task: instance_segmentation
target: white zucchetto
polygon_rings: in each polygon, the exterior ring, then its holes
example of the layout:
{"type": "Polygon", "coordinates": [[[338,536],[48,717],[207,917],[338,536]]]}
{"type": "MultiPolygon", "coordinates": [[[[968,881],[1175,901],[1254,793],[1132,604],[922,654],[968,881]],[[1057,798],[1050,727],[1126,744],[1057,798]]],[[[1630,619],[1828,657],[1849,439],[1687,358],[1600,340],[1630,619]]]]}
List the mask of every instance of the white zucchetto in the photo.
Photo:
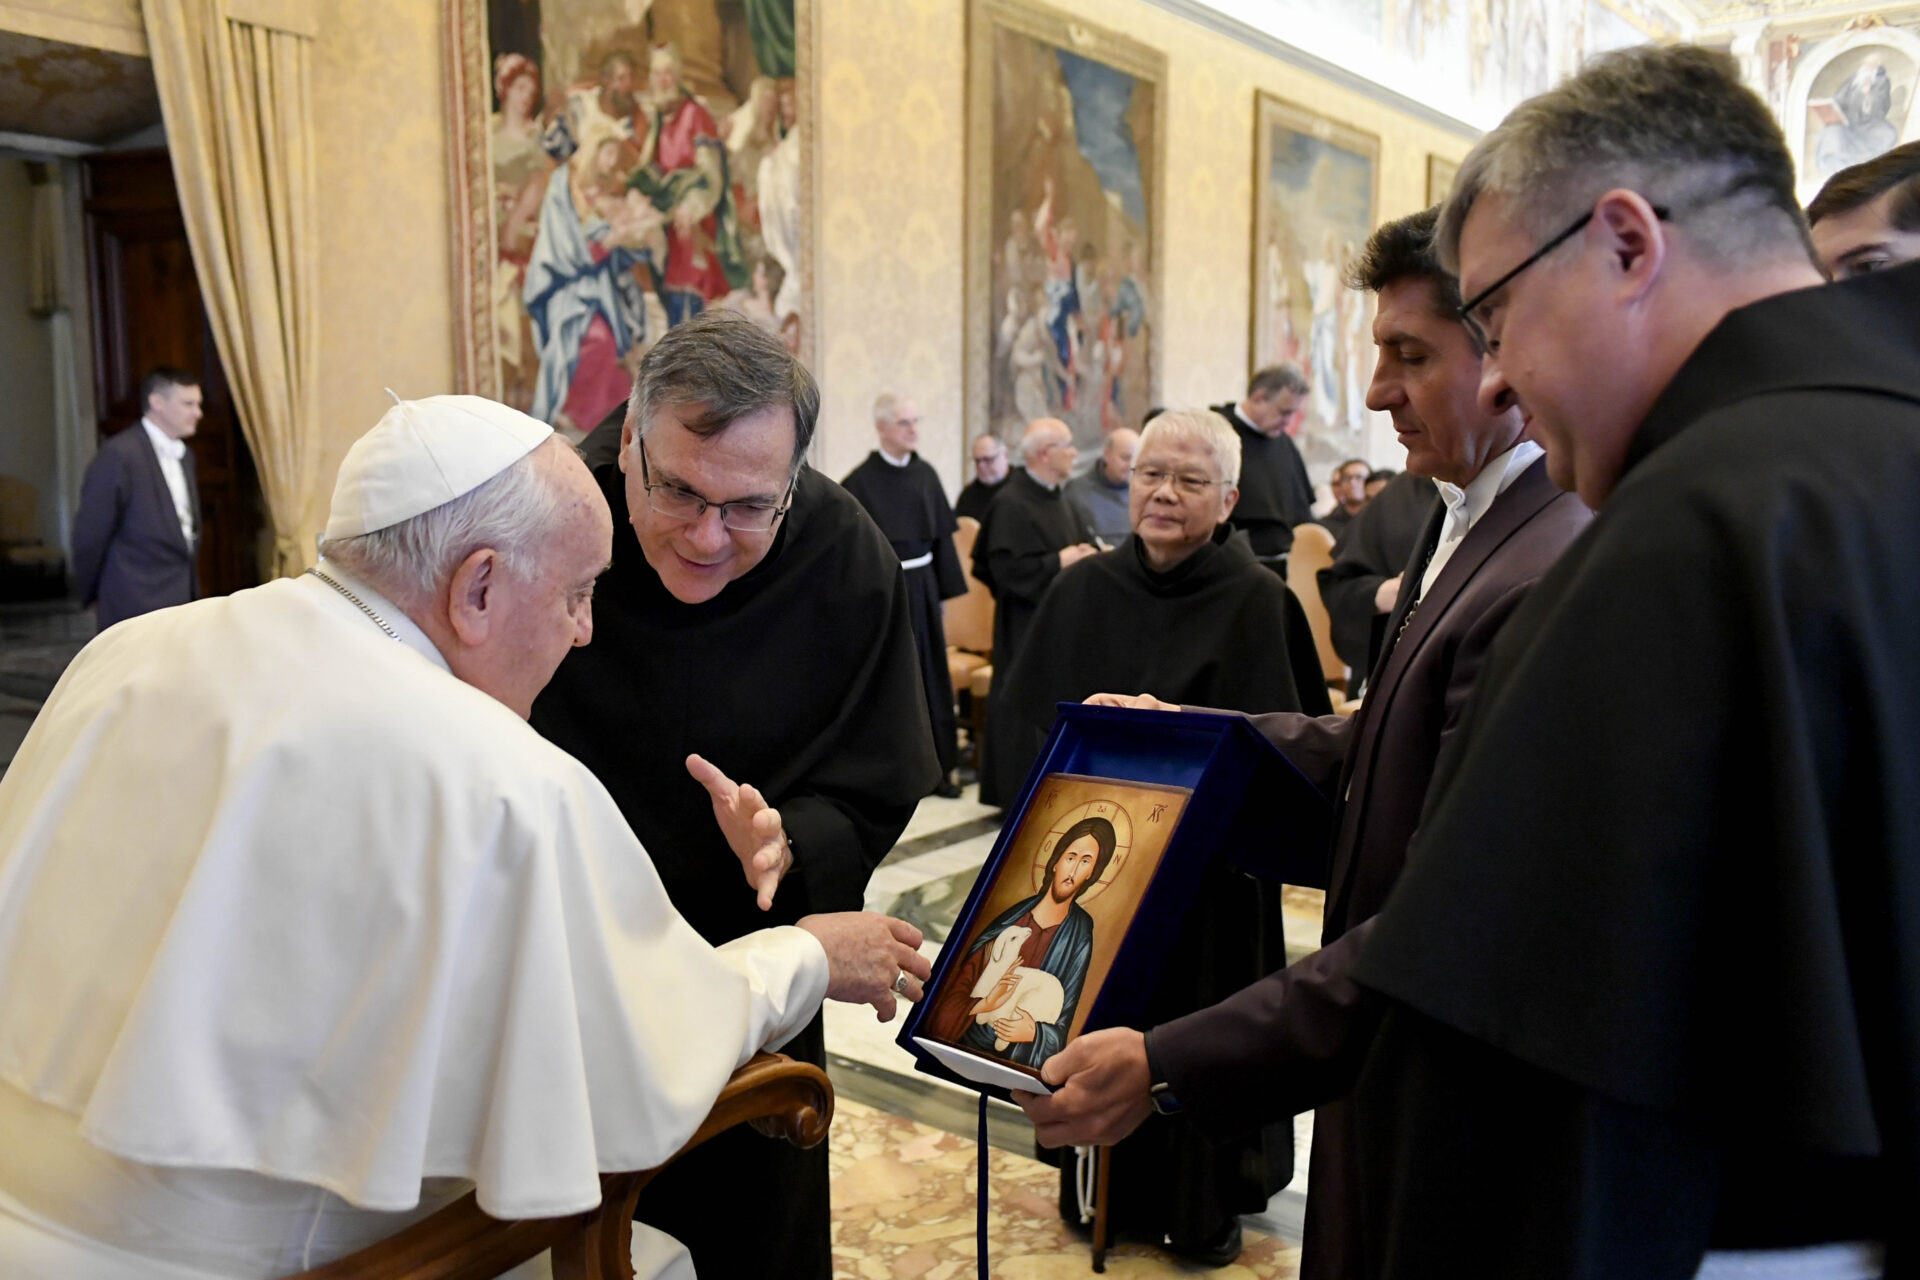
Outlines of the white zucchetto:
{"type": "Polygon", "coordinates": [[[553,434],[553,427],[495,401],[472,395],[440,395],[412,401],[397,401],[371,430],[352,445],[340,465],[324,536],[327,540],[350,538],[387,528],[438,507],[477,488],[519,461],[553,434]]]}

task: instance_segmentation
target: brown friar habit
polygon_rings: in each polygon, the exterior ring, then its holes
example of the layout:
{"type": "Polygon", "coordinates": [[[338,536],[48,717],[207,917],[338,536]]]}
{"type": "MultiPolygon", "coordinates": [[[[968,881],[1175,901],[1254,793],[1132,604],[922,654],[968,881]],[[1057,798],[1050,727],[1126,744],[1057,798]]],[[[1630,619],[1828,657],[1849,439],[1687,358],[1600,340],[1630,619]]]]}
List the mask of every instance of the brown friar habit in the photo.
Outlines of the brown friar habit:
{"type": "MultiPolygon", "coordinates": [[[[714,945],[815,912],[860,909],[868,878],[938,777],[899,557],[857,503],[839,486],[805,466],[765,559],[706,603],[675,600],[649,565],[630,527],[616,414],[589,435],[584,454],[615,519],[614,562],[596,585],[593,644],[572,651],[533,708],[532,726],[587,766],[606,787],[648,852],[676,909],[714,945]],[[755,785],[780,812],[796,861],[764,914],[714,818],[708,793],[686,773],[685,758],[697,751],[737,782],[755,785]]],[[[830,1276],[831,1267],[825,1147],[806,1152],[742,1127],[700,1147],[648,1185],[637,1215],[686,1243],[702,1276],[830,1276]],[[743,1232],[739,1210],[743,1203],[780,1206],[743,1232]]],[[[823,1063],[822,1025],[818,1018],[782,1051],[823,1063]]]]}
{"type": "Polygon", "coordinates": [[[1403,1278],[1455,1275],[1463,1257],[1484,1277],[1692,1277],[1705,1251],[1884,1240],[1887,1278],[1920,1273],[1920,506],[1920,265],[1769,298],[1733,312],[1702,342],[1659,397],[1632,442],[1622,480],[1587,533],[1543,580],[1503,632],[1462,734],[1466,750],[1446,755],[1404,877],[1367,943],[1356,976],[1389,999],[1354,1096],[1371,1245],[1362,1275],[1403,1278]]]}
{"type": "Polygon", "coordinates": [[[1434,768],[1487,664],[1490,646],[1526,594],[1588,524],[1592,513],[1549,480],[1544,460],[1537,460],[1499,494],[1466,536],[1423,597],[1417,588],[1443,528],[1438,511],[1423,532],[1387,630],[1388,642],[1360,710],[1351,717],[1268,714],[1252,721],[1337,807],[1321,950],[1212,1007],[1152,1029],[1149,1050],[1193,1122],[1217,1139],[1316,1106],[1301,1273],[1304,1280],[1344,1280],[1352,1275],[1367,1231],[1354,1174],[1351,1114],[1343,1101],[1376,1015],[1350,974],[1375,916],[1401,873],[1434,768]]]}
{"type": "Polygon", "coordinates": [[[938,761],[944,778],[955,765],[957,748],[954,697],[949,673],[941,601],[965,594],[968,587],[952,536],[958,525],[935,470],[914,452],[902,466],[894,464],[875,451],[843,479],[842,486],[859,501],[891,544],[904,569],[909,606],[938,761]],[[906,565],[930,556],[931,560],[905,569],[906,565]]]}
{"type": "MultiPolygon", "coordinates": [[[[995,596],[993,659],[997,672],[1017,662],[1025,633],[1043,595],[1061,573],[1059,551],[1074,544],[1092,543],[1095,536],[1082,509],[1064,493],[1064,485],[1049,489],[1020,468],[1014,471],[996,498],[976,540],[973,556],[973,573],[995,596]]],[[[994,783],[991,760],[984,758],[980,800],[1001,807],[1011,802],[1014,796],[1001,794],[994,783]]],[[[989,697],[988,724],[999,699],[997,682],[989,697]]]]}

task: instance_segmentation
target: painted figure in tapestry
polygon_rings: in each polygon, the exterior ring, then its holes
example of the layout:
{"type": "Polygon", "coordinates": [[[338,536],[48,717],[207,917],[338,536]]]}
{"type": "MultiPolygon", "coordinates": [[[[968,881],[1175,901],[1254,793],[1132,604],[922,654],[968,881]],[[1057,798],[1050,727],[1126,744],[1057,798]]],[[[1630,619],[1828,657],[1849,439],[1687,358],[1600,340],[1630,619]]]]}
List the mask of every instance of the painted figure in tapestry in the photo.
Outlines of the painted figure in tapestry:
{"type": "Polygon", "coordinates": [[[793,0],[653,0],[638,7],[613,0],[491,0],[489,11],[496,105],[490,136],[497,236],[493,310],[503,400],[565,430],[583,434],[616,407],[639,359],[665,329],[713,305],[739,309],[792,345],[799,343],[800,141],[793,0]]]}
{"type": "Polygon", "coordinates": [[[1308,467],[1317,472],[1351,456],[1365,456],[1369,415],[1365,401],[1371,370],[1369,297],[1345,287],[1345,276],[1372,227],[1377,146],[1370,137],[1323,122],[1287,104],[1268,99],[1262,103],[1262,180],[1258,188],[1257,232],[1262,249],[1255,276],[1255,364],[1260,367],[1295,361],[1307,369],[1312,388],[1296,440],[1308,467]]]}
{"type": "Polygon", "coordinates": [[[1155,104],[1153,86],[1123,71],[1022,34],[1002,30],[995,34],[995,156],[992,192],[994,226],[1006,229],[993,248],[991,294],[997,304],[993,325],[989,421],[994,433],[1011,439],[1035,418],[1054,417],[1068,423],[1081,450],[1098,450],[1111,430],[1136,423],[1147,407],[1149,351],[1149,154],[1155,104]]]}
{"type": "Polygon", "coordinates": [[[1094,949],[1094,921],[1078,900],[1100,880],[1113,858],[1118,839],[1113,821],[1093,815],[1069,826],[1055,841],[1042,871],[1040,891],[998,914],[974,940],[958,969],[944,979],[927,1026],[934,1038],[1036,1069],[1064,1046],[1082,993],[1094,949]]]}

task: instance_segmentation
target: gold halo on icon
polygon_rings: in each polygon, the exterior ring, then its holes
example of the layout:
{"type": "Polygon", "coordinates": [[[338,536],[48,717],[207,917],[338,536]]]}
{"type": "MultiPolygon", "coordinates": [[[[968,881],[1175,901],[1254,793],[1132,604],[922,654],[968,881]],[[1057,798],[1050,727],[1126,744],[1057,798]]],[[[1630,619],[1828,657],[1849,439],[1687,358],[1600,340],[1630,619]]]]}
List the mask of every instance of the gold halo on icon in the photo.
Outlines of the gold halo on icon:
{"type": "Polygon", "coordinates": [[[1044,888],[1045,867],[1059,838],[1072,826],[1088,817],[1102,817],[1111,822],[1115,830],[1116,842],[1113,855],[1099,880],[1078,897],[1077,902],[1083,906],[1103,893],[1117,877],[1127,858],[1131,844],[1131,819],[1126,809],[1114,800],[1093,800],[1071,807],[1056,819],[1044,836],[1032,867],[1032,884],[1036,893],[1044,888]]]}

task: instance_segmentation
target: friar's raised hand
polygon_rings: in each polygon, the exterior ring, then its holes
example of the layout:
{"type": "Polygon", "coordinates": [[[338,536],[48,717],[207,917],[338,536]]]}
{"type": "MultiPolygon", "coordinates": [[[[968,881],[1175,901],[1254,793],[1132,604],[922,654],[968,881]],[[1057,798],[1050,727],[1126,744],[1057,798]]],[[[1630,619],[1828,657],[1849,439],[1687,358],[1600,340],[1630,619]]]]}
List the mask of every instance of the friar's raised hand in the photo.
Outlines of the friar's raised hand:
{"type": "Polygon", "coordinates": [[[863,911],[806,916],[796,923],[820,940],[829,962],[828,998],[844,1002],[872,1004],[881,1022],[891,1021],[897,1009],[897,996],[916,1003],[924,994],[923,984],[931,975],[931,964],[918,950],[924,938],[920,930],[910,923],[876,913],[863,911]]]}
{"type": "Polygon", "coordinates": [[[1112,1145],[1133,1131],[1151,1113],[1150,1078],[1143,1033],[1129,1028],[1112,1028],[1082,1035],[1045,1060],[1041,1070],[1042,1081],[1057,1088],[1052,1094],[1035,1094],[1017,1090],[1011,1095],[1032,1120],[1038,1141],[1045,1147],[1112,1145]]]}
{"type": "Polygon", "coordinates": [[[753,786],[733,783],[721,770],[697,754],[688,756],[686,766],[691,776],[708,791],[715,817],[755,894],[761,911],[770,910],[776,889],[793,864],[792,851],[785,836],[779,814],[753,786]]]}
{"type": "Polygon", "coordinates": [[[1089,705],[1167,711],[1181,711],[1181,705],[1163,701],[1149,694],[1128,695],[1108,693],[1097,693],[1085,699],[1085,703],[1089,705]]]}

